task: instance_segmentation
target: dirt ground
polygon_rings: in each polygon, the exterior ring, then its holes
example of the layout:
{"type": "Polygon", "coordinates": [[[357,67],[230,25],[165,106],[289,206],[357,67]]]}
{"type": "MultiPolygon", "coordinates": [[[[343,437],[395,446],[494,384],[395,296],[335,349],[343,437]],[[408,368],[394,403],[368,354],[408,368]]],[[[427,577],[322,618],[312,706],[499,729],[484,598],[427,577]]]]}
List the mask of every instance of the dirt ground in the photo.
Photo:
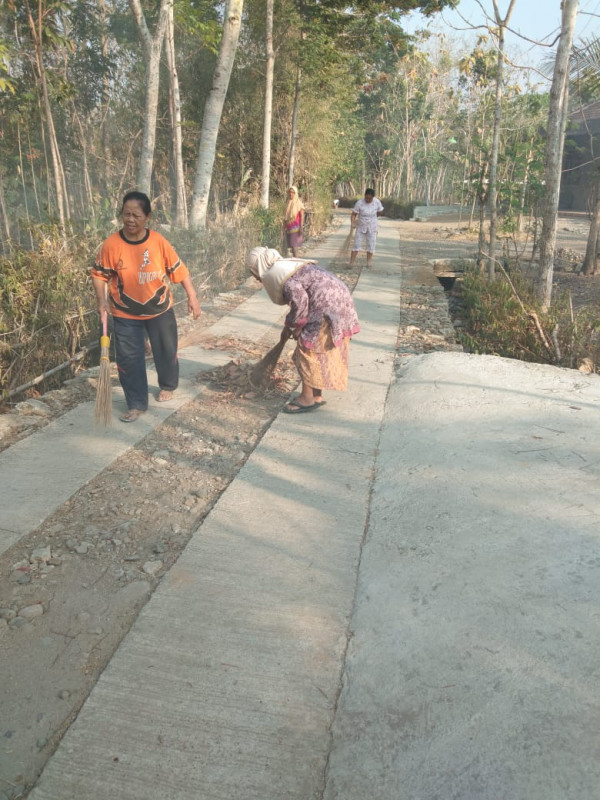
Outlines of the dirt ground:
{"type": "MultiPolygon", "coordinates": [[[[295,386],[297,376],[290,362],[291,346],[277,369],[269,391],[249,391],[240,397],[227,381],[238,365],[257,361],[278,338],[277,331],[260,352],[252,343],[211,339],[208,326],[257,289],[251,281],[207,304],[200,325],[184,320],[180,326],[182,345],[195,341],[231,354],[231,369],[197,376],[203,387],[199,395],[77,493],[37,529],[0,557],[0,738],[0,800],[25,797],[160,577],[171,565],[241,467],[295,386]],[[32,620],[15,626],[16,618],[32,620]]],[[[469,250],[473,238],[454,221],[444,219],[421,223],[402,223],[402,246],[427,257],[469,250]]],[[[53,417],[94,396],[94,376],[83,375],[56,392],[49,402],[53,417]]],[[[557,271],[557,284],[569,287],[582,304],[600,301],[600,279],[582,278],[570,270],[557,271]]],[[[588,223],[566,221],[559,231],[561,248],[583,256],[588,223]]],[[[353,271],[340,261],[336,271],[353,288],[362,260],[353,271]]],[[[7,447],[38,426],[29,426],[3,439],[7,447]]]]}

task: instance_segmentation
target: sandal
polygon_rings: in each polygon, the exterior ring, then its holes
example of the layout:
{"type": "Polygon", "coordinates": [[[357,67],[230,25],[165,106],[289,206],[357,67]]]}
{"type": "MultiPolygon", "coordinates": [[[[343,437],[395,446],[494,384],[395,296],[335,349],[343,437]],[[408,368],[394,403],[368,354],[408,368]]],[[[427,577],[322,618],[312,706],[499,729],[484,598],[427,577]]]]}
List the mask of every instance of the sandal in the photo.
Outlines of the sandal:
{"type": "Polygon", "coordinates": [[[170,390],[161,389],[156,397],[156,402],[166,402],[170,401],[173,397],[174,391],[170,390]]]}
{"type": "Polygon", "coordinates": [[[127,412],[120,416],[119,420],[125,423],[130,423],[134,422],[138,419],[141,414],[146,413],[141,409],[129,409],[127,412]]]}
{"type": "Polygon", "coordinates": [[[301,405],[295,402],[287,403],[283,408],[283,412],[289,414],[297,414],[309,412],[314,410],[318,408],[323,403],[315,403],[309,406],[301,405]]]}

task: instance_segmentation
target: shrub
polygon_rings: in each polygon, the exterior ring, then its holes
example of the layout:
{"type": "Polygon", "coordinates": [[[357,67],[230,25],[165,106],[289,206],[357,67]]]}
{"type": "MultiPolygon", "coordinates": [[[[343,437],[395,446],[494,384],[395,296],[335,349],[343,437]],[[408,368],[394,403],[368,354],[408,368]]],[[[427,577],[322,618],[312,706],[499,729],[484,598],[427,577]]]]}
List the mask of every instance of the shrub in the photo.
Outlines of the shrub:
{"type": "Polygon", "coordinates": [[[491,282],[481,273],[473,271],[465,274],[462,283],[462,304],[466,327],[459,334],[463,347],[470,352],[491,354],[533,362],[550,363],[572,368],[577,367],[584,358],[590,358],[594,364],[600,364],[600,313],[598,308],[585,308],[574,312],[568,294],[557,295],[548,311],[543,311],[534,291],[534,285],[517,271],[511,273],[510,279],[504,274],[500,274],[491,282]]]}

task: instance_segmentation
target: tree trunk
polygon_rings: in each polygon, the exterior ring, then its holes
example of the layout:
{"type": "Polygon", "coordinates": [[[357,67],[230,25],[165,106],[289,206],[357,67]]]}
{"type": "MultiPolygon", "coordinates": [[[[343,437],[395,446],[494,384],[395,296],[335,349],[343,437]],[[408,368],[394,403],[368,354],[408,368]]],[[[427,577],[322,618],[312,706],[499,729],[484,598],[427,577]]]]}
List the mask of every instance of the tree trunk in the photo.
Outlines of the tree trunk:
{"type": "MultiPolygon", "coordinates": [[[[23,199],[25,211],[25,216],[29,233],[32,250],[34,249],[34,243],[31,228],[31,221],[27,196],[27,189],[25,181],[25,172],[23,160],[21,133],[21,128],[19,122],[17,122],[17,132],[19,159],[19,170],[21,178],[21,183],[23,191],[23,199]]],[[[3,199],[3,212],[5,216],[5,224],[8,238],[10,239],[10,233],[8,225],[8,218],[6,215],[4,204],[4,196],[3,199]]]]}
{"type": "Polygon", "coordinates": [[[2,219],[2,225],[7,247],[5,247],[3,241],[2,248],[3,252],[8,252],[11,240],[11,233],[9,221],[7,213],[4,191],[4,177],[2,173],[0,173],[0,215],[2,219]]]}
{"type": "Polygon", "coordinates": [[[597,170],[596,179],[594,211],[592,215],[585,256],[582,271],[586,275],[592,275],[596,274],[598,262],[598,237],[600,230],[600,170],[597,170]]]}
{"type": "Polygon", "coordinates": [[[173,3],[170,3],[165,38],[165,46],[169,75],[170,112],[171,119],[172,147],[175,205],[174,224],[180,228],[187,228],[188,220],[182,145],[181,101],[175,55],[173,7],[173,3]]]}
{"type": "Polygon", "coordinates": [[[264,118],[262,167],[260,204],[263,209],[269,209],[270,174],[271,160],[271,138],[273,95],[274,63],[275,58],[273,47],[273,12],[274,0],[266,0],[266,65],[264,118]]]}
{"type": "Polygon", "coordinates": [[[49,140],[55,188],[57,211],[61,233],[65,236],[66,226],[66,220],[69,215],[63,168],[55,130],[43,59],[42,18],[42,8],[38,9],[37,25],[33,17],[28,0],[24,1],[35,53],[35,62],[41,89],[41,97],[49,140]]]}
{"type": "Polygon", "coordinates": [[[551,303],[558,206],[561,179],[563,147],[568,109],[568,66],[571,53],[578,8],[578,0],[563,0],[561,34],[556,57],[549,104],[547,143],[545,167],[545,194],[542,215],[542,231],[540,239],[540,259],[537,292],[544,308],[548,309],[551,303]]]}
{"type": "Polygon", "coordinates": [[[301,88],[301,79],[302,75],[300,65],[298,65],[297,70],[292,118],[288,172],[288,187],[294,185],[295,157],[297,140],[298,135],[297,126],[301,88]]]}
{"type": "Polygon", "coordinates": [[[206,102],[200,138],[193,197],[190,215],[190,227],[195,230],[205,229],[209,196],[216,150],[216,145],[223,108],[236,52],[242,20],[243,0],[227,0],[224,15],[224,28],[213,78],[213,84],[206,102]]]}
{"type": "Polygon", "coordinates": [[[156,129],[158,109],[160,59],[170,7],[172,11],[173,0],[161,0],[159,18],[154,36],[150,35],[141,5],[141,0],[129,0],[129,4],[133,14],[143,46],[147,62],[145,107],[143,136],[137,180],[138,189],[150,195],[156,135],[156,129]]]}
{"type": "MultiPolygon", "coordinates": [[[[105,67],[102,77],[102,97],[101,101],[102,115],[102,129],[101,134],[103,161],[102,176],[102,180],[105,196],[110,196],[112,189],[112,180],[110,134],[110,127],[107,122],[108,113],[110,101],[110,79],[107,71],[105,67]]],[[[108,62],[109,54],[109,41],[107,33],[108,25],[105,0],[98,0],[100,19],[100,45],[103,58],[108,62]]]]}
{"type": "Polygon", "coordinates": [[[486,203],[483,195],[479,200],[478,208],[479,214],[478,250],[477,261],[478,270],[483,274],[485,267],[485,211],[486,203]]]}
{"type": "Polygon", "coordinates": [[[504,18],[501,18],[497,4],[497,0],[493,0],[495,19],[498,29],[498,46],[495,103],[492,149],[490,158],[489,189],[488,197],[490,222],[489,235],[489,249],[487,265],[487,274],[490,281],[495,275],[495,252],[498,220],[497,179],[497,173],[501,122],[502,118],[502,105],[505,37],[506,26],[509,21],[516,0],[511,0],[509,7],[504,18]]]}

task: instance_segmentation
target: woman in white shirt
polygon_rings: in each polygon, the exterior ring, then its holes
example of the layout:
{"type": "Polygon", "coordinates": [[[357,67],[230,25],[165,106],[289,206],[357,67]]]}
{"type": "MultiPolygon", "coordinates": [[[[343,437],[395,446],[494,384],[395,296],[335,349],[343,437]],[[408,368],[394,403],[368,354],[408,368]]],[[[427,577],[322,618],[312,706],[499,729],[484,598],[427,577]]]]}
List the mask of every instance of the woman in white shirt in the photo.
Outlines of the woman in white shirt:
{"type": "Polygon", "coordinates": [[[372,258],[375,248],[378,226],[378,218],[383,213],[384,207],[376,197],[374,189],[368,188],[365,192],[364,198],[357,201],[351,214],[351,227],[355,227],[354,243],[350,259],[350,265],[353,265],[359,250],[366,249],[367,257],[367,268],[371,268],[372,258]]]}

